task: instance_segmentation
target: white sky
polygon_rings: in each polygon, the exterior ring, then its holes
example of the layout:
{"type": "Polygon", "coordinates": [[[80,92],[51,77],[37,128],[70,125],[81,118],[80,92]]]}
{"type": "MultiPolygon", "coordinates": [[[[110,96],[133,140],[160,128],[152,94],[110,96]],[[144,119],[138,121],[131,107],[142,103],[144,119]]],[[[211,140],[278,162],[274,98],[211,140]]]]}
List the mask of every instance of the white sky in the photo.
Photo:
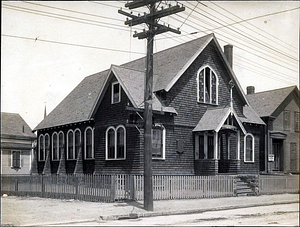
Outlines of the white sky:
{"type": "MultiPolygon", "coordinates": [[[[135,25],[132,30],[124,24],[126,17],[117,13],[119,7],[125,9],[125,1],[114,2],[42,1],[22,1],[18,2],[2,1],[1,67],[1,111],[18,113],[22,116],[32,129],[43,119],[45,102],[47,107],[47,113],[53,110],[78,84],[84,77],[109,68],[111,64],[120,64],[143,56],[146,51],[145,40],[140,40],[132,37],[133,32],[144,27],[135,25]],[[61,43],[89,46],[94,48],[62,44],[61,43]],[[123,52],[107,50],[101,48],[129,51],[123,52]]],[[[299,9],[293,10],[278,14],[273,13],[300,7],[300,2],[278,2],[262,2],[252,1],[246,2],[204,1],[198,4],[194,1],[189,2],[181,1],[186,7],[185,11],[169,17],[162,18],[160,23],[168,23],[176,28],[181,26],[182,35],[177,35],[170,32],[156,36],[154,51],[159,51],[205,35],[214,32],[221,46],[231,43],[234,47],[234,63],[233,68],[244,91],[249,84],[255,86],[257,92],[299,84],[299,9]],[[259,18],[221,28],[225,25],[255,17],[259,18]],[[192,32],[199,32],[194,35],[186,35],[192,32]],[[262,15],[273,14],[268,16],[262,15]]],[[[142,13],[145,9],[136,9],[142,13]]],[[[174,5],[176,1],[170,1],[174,5]]]]}

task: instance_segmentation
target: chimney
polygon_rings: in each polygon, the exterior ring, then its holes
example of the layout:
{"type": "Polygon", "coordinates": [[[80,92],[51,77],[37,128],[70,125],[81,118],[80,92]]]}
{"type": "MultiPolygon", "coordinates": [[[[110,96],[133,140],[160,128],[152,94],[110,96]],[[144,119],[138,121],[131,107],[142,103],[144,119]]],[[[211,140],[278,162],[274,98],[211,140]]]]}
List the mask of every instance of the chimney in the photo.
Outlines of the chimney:
{"type": "Polygon", "coordinates": [[[247,88],[247,95],[252,94],[256,93],[255,92],[255,87],[253,86],[247,86],[246,90],[247,88]]]}
{"type": "Polygon", "coordinates": [[[224,48],[224,53],[232,69],[233,63],[233,45],[229,44],[227,45],[225,45],[224,48]]]}

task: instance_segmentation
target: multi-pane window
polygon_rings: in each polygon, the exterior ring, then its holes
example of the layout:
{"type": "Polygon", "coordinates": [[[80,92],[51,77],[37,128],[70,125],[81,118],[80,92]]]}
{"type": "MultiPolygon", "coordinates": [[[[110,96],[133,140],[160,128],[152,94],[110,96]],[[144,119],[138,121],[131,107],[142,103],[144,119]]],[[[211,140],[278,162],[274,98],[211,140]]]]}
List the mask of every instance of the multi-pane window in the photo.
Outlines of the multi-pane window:
{"type": "Polygon", "coordinates": [[[202,102],[210,104],[218,104],[218,79],[215,73],[207,66],[207,67],[200,69],[198,73],[197,92],[197,96],[198,102],[202,102]]]}
{"type": "Polygon", "coordinates": [[[50,149],[50,138],[49,134],[45,134],[45,149],[44,154],[48,155],[48,153],[50,149]]]}
{"type": "Polygon", "coordinates": [[[114,128],[113,126],[109,127],[106,131],[106,160],[124,160],[126,157],[126,130],[124,126],[122,125],[117,126],[119,127],[114,128]]]}
{"type": "Polygon", "coordinates": [[[56,132],[55,131],[52,135],[52,160],[59,160],[59,153],[58,140],[58,136],[56,132]]]}
{"type": "Polygon", "coordinates": [[[290,129],[290,112],[289,110],[285,110],[283,113],[283,129],[289,131],[290,129]]]}
{"type": "Polygon", "coordinates": [[[77,156],[81,147],[81,131],[78,129],[76,129],[74,133],[72,130],[70,130],[68,131],[67,136],[67,159],[69,160],[73,160],[77,159],[77,156]]]}
{"type": "Polygon", "coordinates": [[[67,159],[75,159],[74,150],[74,138],[73,134],[74,134],[72,130],[68,132],[67,135],[67,159]]]}
{"type": "Polygon", "coordinates": [[[94,135],[94,132],[92,128],[91,127],[87,127],[85,131],[85,159],[93,159],[94,157],[94,143],[93,145],[94,137],[93,139],[94,135]]]}
{"type": "Polygon", "coordinates": [[[161,125],[157,125],[152,128],[152,157],[155,158],[164,159],[165,157],[165,128],[161,125]]]}
{"type": "Polygon", "coordinates": [[[12,151],[12,168],[17,168],[17,169],[21,168],[21,151],[12,151]]]}
{"type": "Polygon", "coordinates": [[[59,148],[58,146],[59,152],[58,150],[59,158],[62,153],[62,149],[64,148],[64,135],[62,131],[60,133],[59,131],[58,137],[59,141],[58,142],[59,148]]]}
{"type": "Polygon", "coordinates": [[[300,120],[299,117],[300,119],[300,112],[294,112],[294,130],[295,132],[299,132],[300,130],[300,122],[299,124],[300,120]]]}
{"type": "Polygon", "coordinates": [[[44,135],[40,135],[39,138],[39,148],[38,157],[39,161],[44,161],[45,159],[45,142],[44,138],[45,139],[44,135]]]}
{"type": "Polygon", "coordinates": [[[254,138],[252,134],[246,134],[244,140],[244,161],[247,162],[254,162],[254,138]]]}
{"type": "Polygon", "coordinates": [[[195,159],[214,159],[214,135],[210,134],[200,134],[195,136],[195,159]]]}
{"type": "Polygon", "coordinates": [[[115,82],[113,83],[112,84],[112,104],[117,103],[121,101],[121,88],[119,82],[115,82]]]}

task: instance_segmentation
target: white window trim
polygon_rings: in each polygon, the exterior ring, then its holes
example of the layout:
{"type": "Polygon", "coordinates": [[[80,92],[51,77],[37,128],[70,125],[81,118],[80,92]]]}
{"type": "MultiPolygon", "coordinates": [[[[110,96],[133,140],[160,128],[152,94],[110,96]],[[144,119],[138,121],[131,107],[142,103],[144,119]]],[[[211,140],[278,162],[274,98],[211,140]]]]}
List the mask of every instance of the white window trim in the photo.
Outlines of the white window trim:
{"type": "Polygon", "coordinates": [[[13,166],[13,152],[20,152],[20,164],[19,168],[22,168],[22,155],[21,150],[11,150],[11,168],[15,168],[13,166]]]}
{"type": "Polygon", "coordinates": [[[55,131],[52,135],[52,142],[51,140],[52,144],[52,161],[59,161],[60,157],[59,156],[59,139],[57,131],[56,133],[55,131]],[[55,147],[56,145],[57,151],[57,157],[59,158],[55,159],[53,158],[54,156],[54,145],[55,147]],[[55,145],[53,144],[54,139],[53,138],[55,134],[57,137],[57,144],[55,145]]]}
{"type": "MultiPolygon", "coordinates": [[[[163,142],[162,146],[163,144],[162,153],[162,157],[151,157],[153,158],[151,159],[158,160],[165,160],[166,143],[166,128],[162,125],[164,124],[156,123],[155,126],[157,127],[161,127],[162,129],[162,141],[163,139],[162,143],[163,142]]],[[[152,145],[152,137],[153,135],[151,130],[151,132],[151,147],[152,145]]],[[[152,156],[152,154],[150,155],[152,156]]]]}
{"type": "Polygon", "coordinates": [[[75,151],[76,147],[76,144],[75,137],[76,139],[75,135],[76,131],[79,131],[80,135],[80,145],[81,143],[81,130],[78,128],[77,127],[74,131],[72,129],[68,130],[67,135],[67,160],[78,160],[75,157],[76,149],[75,151]],[[69,140],[68,142],[69,137],[68,136],[69,132],[73,131],[72,132],[73,132],[73,157],[75,158],[71,159],[69,158],[69,154],[68,150],[69,148],[68,144],[69,146],[69,140]]]}
{"type": "MultiPolygon", "coordinates": [[[[217,75],[215,71],[208,65],[204,65],[198,70],[197,75],[197,80],[196,78],[197,86],[197,102],[202,103],[214,105],[218,105],[218,94],[219,80],[217,75]],[[200,72],[206,68],[208,67],[210,70],[210,85],[211,83],[210,91],[212,88],[212,84],[211,82],[212,78],[211,73],[213,72],[216,78],[216,104],[212,103],[212,92],[210,92],[210,101],[209,103],[205,102],[205,91],[204,89],[203,96],[203,102],[200,101],[199,90],[199,86],[200,86],[199,82],[200,82],[199,78],[200,72]]],[[[205,88],[205,79],[206,75],[204,73],[203,84],[203,88],[205,88]]]]}
{"type": "Polygon", "coordinates": [[[93,128],[89,126],[85,129],[84,134],[84,159],[86,160],[90,160],[94,159],[94,128],[93,128]],[[87,158],[86,155],[86,151],[87,153],[86,149],[87,145],[86,134],[87,130],[91,130],[92,132],[92,158],[87,158]]]}
{"type": "Polygon", "coordinates": [[[254,163],[255,149],[254,144],[255,146],[255,141],[254,137],[251,133],[247,133],[246,135],[245,133],[244,140],[244,162],[249,163],[254,163]],[[246,148],[247,150],[246,145],[246,140],[247,136],[251,136],[252,138],[252,149],[253,147],[252,155],[252,159],[251,161],[247,161],[246,158],[246,148]]]}
{"type": "Polygon", "coordinates": [[[106,160],[121,160],[125,160],[126,158],[126,128],[122,125],[118,125],[116,128],[112,126],[108,127],[106,131],[106,160]],[[117,156],[117,131],[119,128],[123,128],[124,130],[124,158],[116,158],[117,156]],[[109,159],[108,156],[108,131],[111,129],[113,129],[115,135],[114,142],[115,154],[115,158],[111,159],[111,158],[109,159]]]}
{"type": "Polygon", "coordinates": [[[121,102],[121,86],[119,82],[117,81],[116,81],[112,83],[111,92],[111,104],[115,104],[121,102]],[[118,84],[119,86],[119,100],[115,102],[114,101],[114,85],[115,85],[118,84]]]}
{"type": "Polygon", "coordinates": [[[45,161],[45,159],[42,160],[40,156],[40,150],[41,142],[40,144],[41,138],[41,136],[43,141],[44,147],[43,146],[44,159],[45,157],[45,137],[42,133],[39,137],[38,144],[39,145],[38,148],[39,148],[38,151],[38,161],[45,161]]]}

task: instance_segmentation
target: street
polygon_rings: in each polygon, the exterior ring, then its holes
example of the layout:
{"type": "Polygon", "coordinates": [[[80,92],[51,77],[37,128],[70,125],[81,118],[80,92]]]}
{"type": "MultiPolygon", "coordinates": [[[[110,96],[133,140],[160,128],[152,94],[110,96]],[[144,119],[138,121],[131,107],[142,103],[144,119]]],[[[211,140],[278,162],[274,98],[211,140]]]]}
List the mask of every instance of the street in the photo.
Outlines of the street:
{"type": "MultiPolygon", "coordinates": [[[[123,226],[139,226],[160,225],[183,226],[196,226],[203,225],[207,226],[232,225],[254,225],[263,226],[267,225],[274,226],[299,226],[299,203],[294,203],[292,204],[263,206],[239,209],[225,210],[221,211],[205,212],[197,214],[161,216],[134,219],[114,220],[103,220],[66,224],[62,224],[69,226],[105,226],[109,225],[116,226],[120,225],[123,226]]],[[[56,224],[51,226],[57,226],[56,224]]]]}

